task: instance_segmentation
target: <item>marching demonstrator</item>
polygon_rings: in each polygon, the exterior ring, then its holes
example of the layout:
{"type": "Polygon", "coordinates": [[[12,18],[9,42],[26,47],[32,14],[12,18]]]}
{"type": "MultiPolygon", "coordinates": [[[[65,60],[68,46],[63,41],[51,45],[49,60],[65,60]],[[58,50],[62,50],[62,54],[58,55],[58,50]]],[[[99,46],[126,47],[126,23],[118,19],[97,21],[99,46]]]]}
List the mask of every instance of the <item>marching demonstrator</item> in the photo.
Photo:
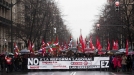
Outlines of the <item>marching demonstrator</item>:
{"type": "Polygon", "coordinates": [[[5,56],[5,58],[6,64],[5,62],[6,68],[6,72],[10,72],[11,71],[12,59],[11,57],[7,56],[5,56]]]}

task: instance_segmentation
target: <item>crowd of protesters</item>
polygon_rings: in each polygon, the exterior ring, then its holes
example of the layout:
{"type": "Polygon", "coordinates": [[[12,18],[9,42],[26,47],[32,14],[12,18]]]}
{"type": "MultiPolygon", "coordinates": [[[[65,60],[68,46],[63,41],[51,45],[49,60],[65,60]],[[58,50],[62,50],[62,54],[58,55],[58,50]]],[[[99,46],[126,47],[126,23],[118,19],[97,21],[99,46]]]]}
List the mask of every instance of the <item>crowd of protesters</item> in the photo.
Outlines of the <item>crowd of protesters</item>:
{"type": "Polygon", "coordinates": [[[0,71],[4,72],[4,71],[8,72],[17,71],[22,71],[27,70],[27,58],[23,56],[19,56],[16,58],[13,56],[5,55],[1,55],[0,58],[0,71]]]}
{"type": "Polygon", "coordinates": [[[86,55],[76,54],[75,53],[67,54],[64,52],[63,53],[54,55],[48,54],[43,55],[45,56],[39,55],[34,55],[34,56],[29,54],[19,55],[16,57],[13,56],[15,55],[0,55],[0,71],[4,72],[4,71],[8,72],[17,71],[27,71],[28,70],[27,67],[27,60],[28,62],[27,58],[30,57],[86,57],[84,56],[88,57],[86,55]]]}
{"type": "MultiPolygon", "coordinates": [[[[4,72],[3,71],[9,72],[16,71],[25,71],[29,70],[27,68],[27,58],[31,56],[27,55],[29,56],[25,55],[17,56],[17,57],[6,55],[1,55],[0,58],[0,71],[4,72]]],[[[120,71],[125,72],[131,72],[134,68],[134,55],[129,55],[127,56],[124,54],[120,55],[105,55],[104,56],[108,56],[110,57],[109,64],[109,70],[111,71],[122,72],[120,71]]],[[[71,53],[63,53],[65,52],[58,54],[60,55],[53,56],[49,54],[44,55],[43,57],[92,57],[96,55],[91,54],[87,54],[71,53]]],[[[100,55],[102,56],[104,55],[102,55],[100,55]]]]}
{"type": "Polygon", "coordinates": [[[123,55],[111,55],[110,57],[109,64],[110,70],[118,72],[130,72],[134,70],[134,55],[127,55],[127,57],[124,53],[123,55]]]}

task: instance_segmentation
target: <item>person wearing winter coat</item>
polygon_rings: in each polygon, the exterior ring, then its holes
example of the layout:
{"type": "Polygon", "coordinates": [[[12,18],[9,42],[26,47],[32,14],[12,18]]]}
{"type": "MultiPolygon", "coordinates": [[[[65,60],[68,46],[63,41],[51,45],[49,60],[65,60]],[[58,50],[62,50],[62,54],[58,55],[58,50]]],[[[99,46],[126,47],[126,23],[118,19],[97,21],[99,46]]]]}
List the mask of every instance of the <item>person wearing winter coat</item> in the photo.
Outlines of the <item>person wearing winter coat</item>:
{"type": "Polygon", "coordinates": [[[117,56],[115,56],[112,61],[114,66],[114,69],[116,72],[118,64],[116,63],[118,63],[117,56]]]}
{"type": "Polygon", "coordinates": [[[117,59],[117,72],[119,72],[122,66],[121,67],[121,62],[122,60],[120,56],[118,56],[117,59]]]}
{"type": "Polygon", "coordinates": [[[127,63],[126,62],[127,58],[124,54],[122,57],[122,63],[121,61],[122,67],[122,71],[125,72],[126,70],[126,65],[127,63]]]}

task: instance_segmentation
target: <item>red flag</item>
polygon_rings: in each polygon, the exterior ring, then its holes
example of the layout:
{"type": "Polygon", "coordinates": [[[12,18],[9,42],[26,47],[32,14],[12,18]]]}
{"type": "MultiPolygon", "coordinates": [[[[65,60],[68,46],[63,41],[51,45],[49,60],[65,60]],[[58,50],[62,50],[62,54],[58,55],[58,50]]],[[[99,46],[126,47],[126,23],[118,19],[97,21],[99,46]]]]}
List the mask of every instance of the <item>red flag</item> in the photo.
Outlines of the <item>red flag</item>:
{"type": "Polygon", "coordinates": [[[78,52],[83,52],[83,51],[82,47],[80,43],[78,43],[77,46],[78,52]]]}
{"type": "Polygon", "coordinates": [[[43,39],[42,40],[42,45],[41,46],[43,57],[46,52],[46,47],[45,49],[46,45],[43,39]]]}
{"type": "Polygon", "coordinates": [[[80,43],[83,43],[83,38],[81,34],[79,39],[80,43]]]}
{"type": "Polygon", "coordinates": [[[14,43],[14,52],[15,52],[14,56],[17,57],[19,54],[19,49],[16,43],[14,43]]]}
{"type": "Polygon", "coordinates": [[[113,45],[112,49],[115,50],[116,48],[116,44],[114,40],[113,41],[113,45]]]}
{"type": "Polygon", "coordinates": [[[94,50],[94,46],[92,42],[92,37],[90,35],[90,39],[89,46],[92,50],[94,50]]]}
{"type": "Polygon", "coordinates": [[[110,43],[108,38],[107,49],[108,50],[110,50],[110,43]]]}
{"type": "Polygon", "coordinates": [[[31,53],[34,53],[34,45],[35,44],[31,43],[31,53]]]}
{"type": "Polygon", "coordinates": [[[99,44],[99,40],[97,36],[96,43],[96,48],[98,49],[99,44]]]}
{"type": "Polygon", "coordinates": [[[59,44],[59,48],[58,52],[59,52],[63,50],[61,46],[59,44]]]}
{"type": "Polygon", "coordinates": [[[126,55],[128,55],[128,40],[126,40],[126,55]]]}
{"type": "Polygon", "coordinates": [[[43,57],[46,53],[46,47],[45,49],[46,45],[43,39],[42,38],[42,43],[41,48],[43,57]]]}
{"type": "Polygon", "coordinates": [[[28,51],[29,49],[31,53],[32,51],[32,45],[29,39],[28,44],[28,51]]]}
{"type": "Polygon", "coordinates": [[[82,47],[83,52],[84,52],[85,46],[82,35],[80,35],[80,40],[79,38],[80,42],[80,43],[82,47]]]}
{"type": "Polygon", "coordinates": [[[46,53],[46,48],[44,46],[42,49],[42,55],[44,56],[46,53]]]}
{"type": "Polygon", "coordinates": [[[90,37],[89,43],[91,50],[92,48],[92,39],[90,35],[90,37]]]}
{"type": "Polygon", "coordinates": [[[116,43],[115,48],[117,51],[119,48],[118,44],[118,40],[116,40],[115,45],[116,43]]]}
{"type": "Polygon", "coordinates": [[[102,47],[100,43],[99,42],[98,50],[101,51],[102,49],[102,47]]]}
{"type": "Polygon", "coordinates": [[[102,47],[98,37],[97,36],[96,47],[98,50],[99,51],[103,50],[102,49],[102,47]]]}
{"type": "Polygon", "coordinates": [[[42,38],[42,43],[41,47],[45,47],[46,45],[43,39],[42,38]]]}
{"type": "Polygon", "coordinates": [[[87,47],[87,39],[86,37],[84,41],[85,47],[86,49],[87,47]]]}
{"type": "Polygon", "coordinates": [[[118,50],[118,41],[116,40],[117,41],[113,41],[113,50],[118,50]]]}
{"type": "Polygon", "coordinates": [[[28,42],[28,50],[30,50],[30,53],[34,53],[33,47],[34,49],[34,45],[31,41],[30,43],[30,39],[28,42]]]}

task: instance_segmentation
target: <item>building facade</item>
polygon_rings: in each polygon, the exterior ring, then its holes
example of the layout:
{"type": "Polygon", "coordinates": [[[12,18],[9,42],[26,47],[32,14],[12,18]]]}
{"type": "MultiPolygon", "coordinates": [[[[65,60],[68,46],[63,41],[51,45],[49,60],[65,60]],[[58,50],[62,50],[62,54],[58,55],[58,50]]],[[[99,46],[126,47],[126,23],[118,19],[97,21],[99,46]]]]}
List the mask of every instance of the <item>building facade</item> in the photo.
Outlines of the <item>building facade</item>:
{"type": "MultiPolygon", "coordinates": [[[[11,52],[11,22],[12,24],[13,23],[12,25],[15,25],[17,23],[22,23],[20,24],[24,23],[24,19],[23,19],[24,17],[21,11],[22,10],[25,8],[18,2],[17,2],[18,0],[0,0],[0,53],[9,52],[11,52]],[[12,4],[14,5],[11,5],[11,1],[12,1],[12,4]],[[11,21],[11,17],[12,19],[12,23],[11,21]],[[12,12],[11,10],[12,7],[12,12]],[[19,12],[21,13],[18,13],[19,12]]],[[[20,41],[17,37],[13,36],[13,42],[15,42],[19,45],[18,46],[20,49],[23,48],[24,45],[22,41],[21,43],[21,39],[20,41]]]]}

